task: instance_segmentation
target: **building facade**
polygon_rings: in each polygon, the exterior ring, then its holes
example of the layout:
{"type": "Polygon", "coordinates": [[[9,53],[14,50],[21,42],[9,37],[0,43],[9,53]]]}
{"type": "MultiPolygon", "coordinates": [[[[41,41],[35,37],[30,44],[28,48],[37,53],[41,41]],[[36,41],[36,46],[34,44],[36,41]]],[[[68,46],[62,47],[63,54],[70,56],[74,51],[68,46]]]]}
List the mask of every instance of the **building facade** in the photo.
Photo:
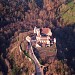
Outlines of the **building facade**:
{"type": "MultiPolygon", "coordinates": [[[[34,30],[34,34],[36,34],[36,47],[41,47],[45,46],[46,47],[50,47],[52,43],[51,42],[51,38],[50,38],[52,35],[51,29],[47,28],[39,28],[35,27],[34,30]]],[[[54,41],[53,40],[53,42],[54,42],[54,41]]]]}

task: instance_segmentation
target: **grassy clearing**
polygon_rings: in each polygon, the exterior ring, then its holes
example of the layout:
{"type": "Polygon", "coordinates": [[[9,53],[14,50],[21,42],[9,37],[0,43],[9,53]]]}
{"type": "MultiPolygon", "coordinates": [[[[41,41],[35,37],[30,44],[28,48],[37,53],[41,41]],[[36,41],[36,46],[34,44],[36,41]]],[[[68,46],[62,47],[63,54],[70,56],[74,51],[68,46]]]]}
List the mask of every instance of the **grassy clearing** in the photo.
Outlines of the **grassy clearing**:
{"type": "Polygon", "coordinates": [[[65,24],[71,24],[71,23],[75,23],[75,4],[72,2],[69,3],[66,5],[66,8],[63,9],[61,8],[62,9],[61,11],[61,14],[63,14],[62,17],[64,19],[64,22],[65,24]],[[66,11],[67,10],[67,11],[66,11]],[[65,11],[66,11],[66,12],[65,11]],[[65,13],[64,12],[65,12],[65,13]],[[64,13],[64,14],[63,13],[64,13]]]}

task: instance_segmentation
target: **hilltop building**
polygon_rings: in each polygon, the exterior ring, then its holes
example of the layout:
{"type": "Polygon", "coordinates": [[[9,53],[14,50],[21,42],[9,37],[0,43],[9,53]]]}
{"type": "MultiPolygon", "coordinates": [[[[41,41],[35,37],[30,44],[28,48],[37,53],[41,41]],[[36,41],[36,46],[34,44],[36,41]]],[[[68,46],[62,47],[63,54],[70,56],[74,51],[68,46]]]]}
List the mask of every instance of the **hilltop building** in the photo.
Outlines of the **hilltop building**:
{"type": "Polygon", "coordinates": [[[36,34],[35,38],[36,37],[35,41],[36,39],[36,47],[40,47],[45,46],[46,47],[50,47],[52,43],[53,44],[54,43],[56,39],[54,38],[52,38],[52,34],[51,29],[47,28],[39,28],[35,27],[34,30],[34,34],[36,34]]]}
{"type": "Polygon", "coordinates": [[[39,28],[35,27],[34,30],[34,35],[30,37],[28,35],[26,38],[27,41],[32,43],[33,44],[37,47],[49,47],[53,45],[55,42],[56,44],[56,38],[53,38],[52,34],[51,29],[47,28],[39,28]]]}

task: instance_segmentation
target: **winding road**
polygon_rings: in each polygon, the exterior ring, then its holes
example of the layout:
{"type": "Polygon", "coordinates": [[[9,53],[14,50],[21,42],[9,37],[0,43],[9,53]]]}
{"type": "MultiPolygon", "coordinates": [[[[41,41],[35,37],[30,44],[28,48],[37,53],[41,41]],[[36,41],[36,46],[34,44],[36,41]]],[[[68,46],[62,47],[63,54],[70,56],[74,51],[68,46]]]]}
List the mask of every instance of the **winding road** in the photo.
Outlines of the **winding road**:
{"type": "Polygon", "coordinates": [[[33,49],[31,43],[28,44],[30,44],[29,47],[30,48],[29,53],[30,56],[33,60],[35,64],[36,70],[36,75],[43,75],[43,69],[42,69],[40,64],[33,51],[33,49]]]}
{"type": "MultiPolygon", "coordinates": [[[[43,69],[42,69],[40,64],[33,51],[33,49],[30,41],[28,47],[29,45],[29,55],[34,62],[36,71],[36,74],[34,75],[45,75],[43,73],[43,69]]],[[[22,51],[21,49],[21,45],[20,43],[19,50],[22,51]]]]}

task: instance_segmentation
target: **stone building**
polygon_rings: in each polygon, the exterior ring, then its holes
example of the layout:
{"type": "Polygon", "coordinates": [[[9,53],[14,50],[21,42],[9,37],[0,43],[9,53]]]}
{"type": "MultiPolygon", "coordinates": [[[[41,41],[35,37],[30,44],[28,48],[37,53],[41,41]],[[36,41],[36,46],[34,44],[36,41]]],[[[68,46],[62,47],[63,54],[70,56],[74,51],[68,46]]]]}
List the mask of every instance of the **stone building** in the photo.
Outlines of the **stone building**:
{"type": "MultiPolygon", "coordinates": [[[[36,47],[41,47],[45,46],[46,47],[50,47],[50,46],[52,42],[51,39],[53,38],[49,38],[53,36],[52,35],[51,29],[47,28],[39,28],[35,27],[34,30],[34,34],[36,34],[35,38],[36,37],[35,41],[36,39],[36,47]]],[[[54,38],[52,39],[54,40],[54,38]]],[[[53,41],[53,42],[54,42],[55,41],[53,41]]]]}

